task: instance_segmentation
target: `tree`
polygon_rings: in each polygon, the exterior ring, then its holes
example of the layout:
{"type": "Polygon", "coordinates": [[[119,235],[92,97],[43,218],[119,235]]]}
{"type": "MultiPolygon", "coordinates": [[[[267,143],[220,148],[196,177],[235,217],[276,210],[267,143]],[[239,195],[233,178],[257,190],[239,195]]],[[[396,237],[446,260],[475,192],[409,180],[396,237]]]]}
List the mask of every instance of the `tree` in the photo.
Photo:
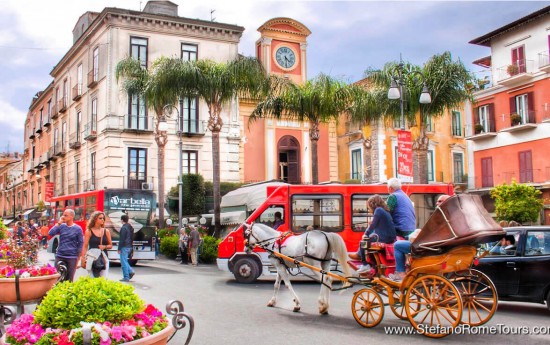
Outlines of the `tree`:
{"type": "Polygon", "coordinates": [[[320,138],[319,124],[337,120],[340,113],[345,113],[351,118],[367,120],[367,107],[366,94],[362,88],[348,84],[324,74],[320,74],[319,76],[300,85],[289,82],[283,85],[275,83],[266,98],[257,104],[248,121],[253,122],[260,118],[271,117],[278,119],[285,118],[310,123],[309,135],[311,143],[312,175],[312,184],[318,184],[318,142],[320,138]]]}
{"type": "Polygon", "coordinates": [[[174,104],[178,101],[180,96],[169,78],[175,71],[175,66],[171,60],[166,58],[161,57],[153,62],[150,69],[143,68],[139,60],[129,57],[120,61],[116,67],[116,76],[117,82],[124,77],[122,88],[129,96],[138,95],[145,100],[146,107],[153,110],[156,114],[155,131],[155,140],[158,147],[158,194],[159,224],[160,228],[164,225],[165,191],[164,163],[165,159],[165,146],[167,142],[167,132],[159,129],[159,125],[163,116],[165,106],[174,104]]]}
{"type": "Polygon", "coordinates": [[[269,79],[262,65],[255,57],[239,57],[234,60],[227,62],[217,62],[207,59],[192,61],[184,61],[180,59],[171,59],[170,64],[173,68],[173,74],[164,74],[164,81],[177,89],[180,96],[187,97],[198,97],[206,103],[209,112],[208,127],[212,134],[213,185],[215,234],[220,234],[221,229],[220,218],[220,205],[221,201],[220,190],[220,133],[223,127],[222,113],[223,107],[228,105],[237,97],[242,97],[255,99],[265,92],[269,85],[269,79]]]}
{"type": "MultiPolygon", "coordinates": [[[[414,183],[428,183],[428,178],[427,154],[429,146],[429,140],[426,134],[426,125],[429,119],[441,117],[448,110],[461,106],[467,100],[473,100],[472,95],[465,85],[472,83],[474,79],[460,60],[453,61],[450,52],[445,52],[439,55],[432,56],[422,68],[409,63],[403,63],[402,75],[404,90],[403,100],[405,104],[404,108],[405,118],[414,123],[418,112],[418,120],[419,136],[413,140],[414,183]],[[428,88],[432,99],[431,104],[420,104],[419,100],[424,82],[428,88]],[[419,78],[419,74],[423,74],[423,78],[419,78]]],[[[382,70],[366,70],[366,77],[372,84],[376,92],[374,93],[379,111],[384,117],[395,119],[400,116],[400,110],[399,101],[388,100],[386,95],[391,83],[392,77],[396,75],[399,63],[391,62],[386,64],[382,70]]]]}
{"type": "Polygon", "coordinates": [[[514,181],[510,185],[504,184],[496,186],[491,190],[490,195],[495,201],[495,207],[496,215],[499,220],[516,221],[520,223],[535,222],[538,218],[543,207],[543,201],[540,197],[542,193],[533,187],[525,184],[519,184],[514,181]]]}

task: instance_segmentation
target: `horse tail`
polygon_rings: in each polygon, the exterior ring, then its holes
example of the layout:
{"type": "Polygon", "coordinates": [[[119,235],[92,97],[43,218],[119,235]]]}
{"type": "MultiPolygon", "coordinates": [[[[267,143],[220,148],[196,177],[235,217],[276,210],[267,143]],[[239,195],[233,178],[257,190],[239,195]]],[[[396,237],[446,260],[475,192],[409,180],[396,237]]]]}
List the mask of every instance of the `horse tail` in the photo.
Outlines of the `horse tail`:
{"type": "Polygon", "coordinates": [[[337,259],[343,270],[345,277],[350,277],[351,275],[350,269],[348,263],[347,265],[348,255],[347,249],[343,239],[341,236],[335,233],[324,233],[329,237],[327,237],[335,257],[337,259]]]}

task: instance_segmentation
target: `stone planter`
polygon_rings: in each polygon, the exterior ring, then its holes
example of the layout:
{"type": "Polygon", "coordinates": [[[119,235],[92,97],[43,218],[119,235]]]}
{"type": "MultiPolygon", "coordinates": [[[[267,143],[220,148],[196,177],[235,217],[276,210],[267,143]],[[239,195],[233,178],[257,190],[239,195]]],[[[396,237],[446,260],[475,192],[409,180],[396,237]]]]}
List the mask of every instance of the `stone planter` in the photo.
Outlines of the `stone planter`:
{"type": "Polygon", "coordinates": [[[53,275],[24,278],[19,278],[19,301],[17,297],[16,286],[16,278],[0,278],[0,304],[15,304],[19,302],[24,303],[30,301],[39,300],[46,295],[46,294],[54,285],[60,276],[61,274],[57,273],[53,275]]]}

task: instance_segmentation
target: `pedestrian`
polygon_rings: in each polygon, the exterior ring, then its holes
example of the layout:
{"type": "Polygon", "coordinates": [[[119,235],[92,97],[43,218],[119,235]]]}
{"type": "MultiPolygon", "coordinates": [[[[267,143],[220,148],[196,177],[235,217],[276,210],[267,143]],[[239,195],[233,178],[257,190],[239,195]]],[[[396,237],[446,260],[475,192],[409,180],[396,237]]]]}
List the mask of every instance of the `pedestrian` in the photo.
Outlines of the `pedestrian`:
{"type": "Polygon", "coordinates": [[[38,225],[36,224],[34,219],[30,219],[29,222],[29,231],[30,237],[35,238],[39,238],[39,236],[38,225]]]}
{"type": "Polygon", "coordinates": [[[65,262],[67,269],[67,275],[64,280],[73,281],[75,273],[81,254],[84,240],[82,227],[74,223],[74,218],[75,214],[74,209],[66,208],[56,225],[50,229],[48,236],[54,236],[59,235],[59,243],[55,257],[55,266],[58,267],[58,263],[61,261],[65,262]]]}
{"type": "Polygon", "coordinates": [[[18,221],[16,224],[16,235],[18,240],[21,241],[23,240],[26,235],[25,227],[21,221],[18,221]]]}
{"type": "Polygon", "coordinates": [[[48,227],[44,224],[40,229],[41,237],[41,244],[44,249],[48,248],[47,247],[48,233],[49,230],[48,227]]]}
{"type": "Polygon", "coordinates": [[[121,215],[121,220],[123,224],[120,230],[120,234],[118,252],[120,256],[120,260],[123,276],[123,278],[119,281],[128,282],[132,279],[135,274],[129,263],[130,256],[133,249],[133,242],[134,230],[133,226],[129,222],[129,218],[127,214],[121,215]]]}
{"type": "Polygon", "coordinates": [[[193,266],[197,266],[197,252],[200,242],[200,235],[198,231],[195,226],[191,225],[190,228],[191,228],[191,232],[189,234],[189,242],[188,246],[191,258],[191,261],[193,266]]]}
{"type": "Polygon", "coordinates": [[[101,211],[94,211],[91,215],[88,221],[86,231],[84,237],[84,244],[82,250],[82,267],[85,267],[88,271],[89,275],[93,277],[103,277],[107,278],[109,269],[109,262],[106,250],[111,249],[112,247],[112,241],[110,231],[104,227],[106,218],[105,214],[101,211]],[[103,263],[102,267],[94,267],[93,261],[98,259],[100,255],[103,257],[103,263]]]}
{"type": "Polygon", "coordinates": [[[189,261],[188,258],[188,244],[189,236],[188,236],[185,228],[181,228],[180,230],[180,234],[179,238],[178,245],[180,251],[181,259],[181,264],[185,264],[187,265],[189,261]]]}
{"type": "Polygon", "coordinates": [[[158,227],[155,226],[154,238],[155,244],[155,258],[159,258],[158,257],[160,250],[160,240],[158,227]]]}
{"type": "Polygon", "coordinates": [[[394,224],[397,235],[406,238],[416,229],[416,219],[414,207],[412,202],[408,196],[401,189],[402,185],[400,180],[396,178],[392,178],[388,180],[388,191],[391,193],[386,202],[394,224]]]}

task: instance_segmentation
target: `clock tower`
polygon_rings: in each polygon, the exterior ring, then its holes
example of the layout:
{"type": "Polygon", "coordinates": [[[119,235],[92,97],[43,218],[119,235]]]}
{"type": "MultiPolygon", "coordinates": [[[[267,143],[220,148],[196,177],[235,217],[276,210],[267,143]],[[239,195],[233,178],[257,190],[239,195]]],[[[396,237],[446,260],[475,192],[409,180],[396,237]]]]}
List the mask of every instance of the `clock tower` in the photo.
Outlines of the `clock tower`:
{"type": "Polygon", "coordinates": [[[280,17],[269,20],[257,29],[262,36],[256,41],[256,55],[270,74],[275,74],[287,77],[299,84],[307,80],[307,37],[312,33],[305,25],[291,18],[280,17]]]}

